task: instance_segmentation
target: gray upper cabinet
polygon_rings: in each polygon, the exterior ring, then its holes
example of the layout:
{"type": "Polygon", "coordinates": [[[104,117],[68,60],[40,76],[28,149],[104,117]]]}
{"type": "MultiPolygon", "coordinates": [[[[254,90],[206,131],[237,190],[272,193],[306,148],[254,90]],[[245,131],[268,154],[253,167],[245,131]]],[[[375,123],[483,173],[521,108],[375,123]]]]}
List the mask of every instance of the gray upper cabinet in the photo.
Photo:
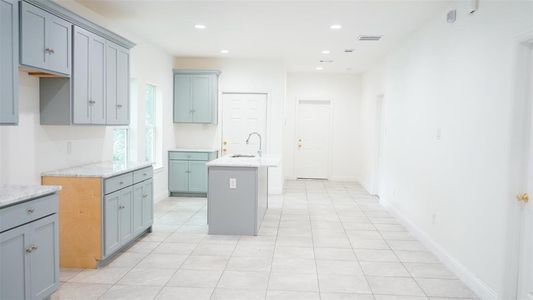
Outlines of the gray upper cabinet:
{"type": "Polygon", "coordinates": [[[174,123],[192,123],[217,124],[218,108],[218,78],[221,71],[211,70],[174,70],[174,123]]]}
{"type": "Polygon", "coordinates": [[[73,90],[73,123],[78,124],[105,124],[106,119],[105,90],[106,85],[105,68],[105,60],[106,40],[79,27],[75,27],[74,32],[74,55],[73,90]]]}
{"type": "Polygon", "coordinates": [[[21,2],[20,22],[21,26],[20,30],[21,36],[20,44],[21,48],[21,54],[20,63],[27,67],[64,75],[69,76],[71,73],[71,46],[72,24],[39,8],[25,2],[21,2]]]}
{"type": "Polygon", "coordinates": [[[106,124],[111,125],[129,125],[129,50],[108,41],[106,47],[106,80],[107,84],[106,89],[106,101],[107,109],[106,124]]]}
{"type": "Polygon", "coordinates": [[[17,1],[13,0],[0,0],[0,124],[18,124],[18,59],[19,55],[18,46],[18,16],[17,1]]]}

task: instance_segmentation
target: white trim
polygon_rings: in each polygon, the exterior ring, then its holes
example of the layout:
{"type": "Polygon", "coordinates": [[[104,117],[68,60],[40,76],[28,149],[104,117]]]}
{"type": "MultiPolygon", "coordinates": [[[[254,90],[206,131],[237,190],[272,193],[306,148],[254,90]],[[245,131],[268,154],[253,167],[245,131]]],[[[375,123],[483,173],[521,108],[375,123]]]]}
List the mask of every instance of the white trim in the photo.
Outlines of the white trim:
{"type": "Polygon", "coordinates": [[[490,287],[473,273],[458,260],[449,253],[413,222],[403,215],[400,210],[391,203],[383,199],[380,199],[380,203],[403,225],[406,227],[409,232],[429,250],[446,266],[474,292],[482,299],[486,300],[493,299],[498,299],[498,293],[490,287]]]}
{"type": "Polygon", "coordinates": [[[352,182],[358,182],[357,178],[353,176],[331,176],[331,177],[327,179],[333,181],[352,182]]]}

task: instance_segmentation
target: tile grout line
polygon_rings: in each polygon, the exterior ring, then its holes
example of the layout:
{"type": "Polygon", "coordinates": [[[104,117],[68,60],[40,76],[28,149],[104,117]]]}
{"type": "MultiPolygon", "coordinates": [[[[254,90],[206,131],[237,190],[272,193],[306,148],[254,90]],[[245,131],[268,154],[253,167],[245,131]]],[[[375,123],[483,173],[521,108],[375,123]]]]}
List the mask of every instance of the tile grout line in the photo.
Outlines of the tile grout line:
{"type": "Polygon", "coordinates": [[[320,287],[320,281],[319,276],[318,267],[315,250],[315,244],[314,240],[313,227],[311,219],[311,217],[309,209],[309,198],[308,193],[309,195],[309,190],[307,189],[307,185],[305,185],[306,204],[308,217],[309,219],[309,223],[311,231],[311,239],[313,252],[314,262],[315,262],[316,274],[318,289],[318,293],[319,299],[322,299],[322,295],[320,287]]]}

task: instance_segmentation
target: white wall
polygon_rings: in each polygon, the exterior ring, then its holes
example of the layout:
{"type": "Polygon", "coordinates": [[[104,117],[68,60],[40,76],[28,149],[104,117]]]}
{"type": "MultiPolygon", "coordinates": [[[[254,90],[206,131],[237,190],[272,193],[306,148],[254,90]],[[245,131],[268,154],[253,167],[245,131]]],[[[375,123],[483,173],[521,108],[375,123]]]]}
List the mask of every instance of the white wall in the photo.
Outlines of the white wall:
{"type": "MultiPolygon", "coordinates": [[[[19,89],[20,117],[18,126],[0,126],[0,183],[17,184],[40,184],[40,173],[46,171],[99,161],[112,159],[112,127],[94,126],[43,126],[39,124],[39,80],[20,71],[20,77],[19,89]],[[71,153],[67,152],[67,143],[71,143],[71,153]]],[[[145,42],[125,30],[116,26],[110,21],[98,15],[73,1],[64,1],[60,4],[75,12],[138,43],[131,51],[130,68],[131,76],[138,84],[138,96],[142,97],[144,93],[144,83],[151,83],[158,86],[163,106],[163,111],[172,111],[172,56],[145,42]]],[[[144,101],[134,99],[140,122],[133,134],[138,139],[133,152],[138,158],[144,158],[143,135],[143,125],[144,101]]],[[[154,176],[155,193],[157,201],[168,194],[167,185],[166,168],[161,168],[154,176]]],[[[172,130],[172,122],[170,114],[163,114],[163,149],[158,149],[163,153],[174,144],[172,130]]]]}
{"type": "MultiPolygon", "coordinates": [[[[509,299],[513,298],[516,260],[514,237],[517,208],[511,183],[519,179],[511,167],[513,149],[511,143],[513,130],[514,76],[516,71],[518,35],[525,32],[533,32],[533,2],[480,1],[480,9],[473,15],[468,15],[468,0],[451,6],[459,9],[456,24],[447,24],[444,11],[436,16],[390,54],[384,63],[365,75],[363,80],[364,114],[372,117],[375,97],[382,92],[385,96],[385,129],[381,199],[408,222],[417,233],[484,298],[509,299]]],[[[365,173],[362,181],[368,189],[372,183],[374,149],[365,149],[367,159],[363,160],[365,173]]],[[[372,118],[367,118],[362,126],[373,131],[372,118]]],[[[371,148],[374,139],[368,135],[363,140],[371,148]]]]}
{"type": "MultiPolygon", "coordinates": [[[[221,143],[221,110],[222,92],[259,92],[268,94],[267,113],[267,145],[266,154],[276,155],[281,157],[283,153],[283,125],[286,89],[286,71],[284,63],[280,61],[243,59],[176,58],[174,62],[174,68],[191,69],[216,69],[221,71],[219,86],[219,125],[185,124],[174,124],[176,147],[197,147],[201,148],[210,147],[220,149],[221,143]]],[[[285,164],[283,161],[281,167],[269,169],[269,193],[281,193],[283,186],[283,169],[285,164]]]]}
{"type": "Polygon", "coordinates": [[[356,181],[359,176],[360,162],[361,155],[359,142],[360,130],[359,124],[361,99],[360,75],[337,74],[295,73],[289,73],[287,79],[287,105],[286,112],[287,120],[284,131],[285,138],[284,155],[284,170],[286,178],[295,178],[294,164],[296,141],[295,131],[297,100],[332,100],[332,113],[333,123],[331,135],[330,156],[329,161],[330,169],[329,180],[356,181]]]}

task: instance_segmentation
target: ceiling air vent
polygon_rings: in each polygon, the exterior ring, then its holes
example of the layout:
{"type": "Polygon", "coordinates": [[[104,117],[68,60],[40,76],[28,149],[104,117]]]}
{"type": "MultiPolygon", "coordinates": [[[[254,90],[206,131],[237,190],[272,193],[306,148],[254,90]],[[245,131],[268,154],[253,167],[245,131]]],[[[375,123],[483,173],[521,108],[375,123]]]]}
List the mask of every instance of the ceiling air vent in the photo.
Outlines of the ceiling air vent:
{"type": "Polygon", "coordinates": [[[382,37],[383,36],[375,35],[376,36],[370,35],[362,35],[358,37],[358,40],[363,41],[379,41],[382,37]]]}
{"type": "Polygon", "coordinates": [[[355,51],[355,49],[345,49],[344,52],[347,53],[351,53],[355,51]]]}
{"type": "Polygon", "coordinates": [[[333,60],[320,60],[320,63],[333,63],[333,60]]]}

